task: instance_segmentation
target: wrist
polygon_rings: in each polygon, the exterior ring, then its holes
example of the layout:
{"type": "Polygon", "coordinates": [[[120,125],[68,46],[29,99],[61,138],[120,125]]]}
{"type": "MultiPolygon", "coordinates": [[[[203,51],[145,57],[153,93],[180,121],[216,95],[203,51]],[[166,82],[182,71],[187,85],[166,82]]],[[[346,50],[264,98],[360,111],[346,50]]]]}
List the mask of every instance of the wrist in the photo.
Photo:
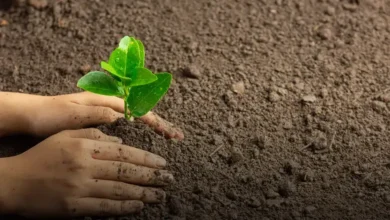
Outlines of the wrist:
{"type": "Polygon", "coordinates": [[[0,214],[15,214],[14,197],[12,194],[13,190],[13,185],[12,180],[13,178],[11,174],[12,174],[12,167],[11,169],[12,164],[10,160],[14,157],[9,157],[11,158],[0,158],[0,173],[1,177],[0,184],[0,214]]]}
{"type": "Polygon", "coordinates": [[[26,94],[7,92],[0,92],[0,136],[6,136],[12,134],[24,134],[29,132],[31,125],[31,121],[29,115],[31,112],[31,107],[36,100],[36,96],[26,94]]]}

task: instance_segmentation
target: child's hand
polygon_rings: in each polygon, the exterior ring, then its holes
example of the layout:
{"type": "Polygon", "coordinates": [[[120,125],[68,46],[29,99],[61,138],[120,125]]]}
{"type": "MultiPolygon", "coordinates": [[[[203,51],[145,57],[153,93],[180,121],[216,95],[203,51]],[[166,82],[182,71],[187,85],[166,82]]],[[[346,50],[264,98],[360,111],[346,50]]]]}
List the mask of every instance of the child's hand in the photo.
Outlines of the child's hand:
{"type": "MultiPolygon", "coordinates": [[[[93,94],[86,92],[73,94],[56,96],[41,96],[13,93],[0,93],[2,100],[8,100],[4,109],[12,109],[18,112],[17,118],[21,118],[25,119],[26,123],[18,123],[18,120],[10,118],[13,112],[4,113],[0,111],[0,120],[3,114],[4,119],[10,120],[10,126],[18,126],[10,130],[13,132],[22,132],[40,136],[48,136],[63,130],[72,129],[77,129],[100,124],[112,122],[123,116],[124,108],[123,100],[116,97],[112,97],[93,94]]],[[[173,138],[181,140],[184,136],[180,129],[176,128],[170,123],[164,120],[154,113],[150,112],[140,119],[153,128],[159,133],[169,138],[173,138]]],[[[0,124],[0,132],[7,129],[0,124]]]]}
{"type": "Polygon", "coordinates": [[[2,181],[0,181],[0,212],[7,213],[16,213],[31,217],[70,216],[82,216],[86,215],[101,216],[123,215],[140,211],[145,203],[158,203],[163,201],[165,197],[165,192],[158,188],[153,188],[149,186],[160,186],[168,184],[174,180],[172,174],[165,170],[159,170],[165,167],[166,161],[161,157],[148,152],[121,144],[121,140],[115,137],[108,136],[96,129],[85,129],[81,130],[64,131],[50,137],[24,153],[14,157],[0,159],[0,170],[2,181]]]}

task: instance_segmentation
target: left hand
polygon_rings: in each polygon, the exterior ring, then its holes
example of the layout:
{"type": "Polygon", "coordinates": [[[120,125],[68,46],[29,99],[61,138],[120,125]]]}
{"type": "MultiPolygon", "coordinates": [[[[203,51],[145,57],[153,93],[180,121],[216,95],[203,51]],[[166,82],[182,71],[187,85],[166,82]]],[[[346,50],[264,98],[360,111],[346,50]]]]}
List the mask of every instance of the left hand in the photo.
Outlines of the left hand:
{"type": "MultiPolygon", "coordinates": [[[[113,122],[119,118],[123,117],[124,109],[124,103],[120,98],[93,94],[88,92],[84,92],[67,95],[51,96],[42,96],[14,93],[6,93],[0,94],[4,96],[3,100],[8,100],[10,104],[6,108],[10,106],[17,112],[23,111],[18,115],[22,115],[28,123],[18,123],[21,125],[11,125],[22,127],[14,132],[21,132],[39,136],[48,136],[59,132],[63,130],[76,129],[107,123],[113,122]]],[[[162,134],[168,138],[172,138],[180,140],[184,138],[183,132],[151,111],[139,119],[154,129],[158,133],[162,134]]],[[[10,120],[12,123],[19,122],[15,120],[10,120]]]]}

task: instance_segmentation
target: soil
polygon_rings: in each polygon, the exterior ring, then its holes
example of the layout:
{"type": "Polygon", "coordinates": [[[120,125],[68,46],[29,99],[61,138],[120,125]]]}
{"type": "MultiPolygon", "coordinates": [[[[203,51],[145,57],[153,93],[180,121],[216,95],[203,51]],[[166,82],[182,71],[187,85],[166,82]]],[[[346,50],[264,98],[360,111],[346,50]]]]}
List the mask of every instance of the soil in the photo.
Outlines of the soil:
{"type": "MultiPolygon", "coordinates": [[[[182,142],[167,141],[139,123],[129,123],[121,120],[113,124],[99,127],[105,132],[123,138],[126,144],[137,146],[162,155],[169,161],[169,167],[175,174],[176,182],[167,188],[168,197],[164,204],[147,206],[141,214],[117,219],[346,219],[390,219],[390,1],[382,0],[212,0],[184,1],[176,0],[114,1],[59,0],[53,1],[20,1],[9,10],[0,12],[0,32],[0,90],[49,95],[77,92],[76,81],[89,69],[99,69],[99,62],[106,59],[121,37],[128,35],[139,37],[146,45],[146,64],[154,71],[168,71],[173,73],[175,81],[168,94],[157,107],[155,111],[184,130],[186,137],[182,142]]],[[[35,140],[7,152],[20,138],[9,138],[0,141],[3,156],[16,154],[33,145],[35,140]]]]}

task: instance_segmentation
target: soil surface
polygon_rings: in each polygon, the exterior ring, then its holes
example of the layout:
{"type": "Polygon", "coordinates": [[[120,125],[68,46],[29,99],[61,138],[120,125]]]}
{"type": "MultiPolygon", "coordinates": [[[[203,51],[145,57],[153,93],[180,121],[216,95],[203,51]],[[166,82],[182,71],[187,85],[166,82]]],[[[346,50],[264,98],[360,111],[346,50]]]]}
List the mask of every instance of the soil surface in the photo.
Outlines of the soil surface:
{"type": "MultiPolygon", "coordinates": [[[[166,141],[141,124],[119,121],[114,124],[99,127],[105,132],[123,138],[126,144],[137,146],[162,155],[169,161],[169,167],[175,174],[176,182],[167,188],[168,196],[165,204],[147,206],[141,214],[117,219],[355,219],[390,219],[390,0],[201,0],[197,1],[169,0],[128,1],[124,0],[57,0],[53,1],[29,0],[0,13],[0,90],[49,95],[77,92],[76,81],[88,70],[98,70],[100,61],[105,60],[124,35],[136,36],[144,42],[146,49],[146,65],[154,71],[168,71],[174,73],[174,83],[168,94],[157,107],[155,111],[184,130],[186,137],[182,142],[166,141]]],[[[34,139],[18,148],[10,150],[20,138],[0,139],[2,156],[17,154],[35,143],[34,139]]]]}

